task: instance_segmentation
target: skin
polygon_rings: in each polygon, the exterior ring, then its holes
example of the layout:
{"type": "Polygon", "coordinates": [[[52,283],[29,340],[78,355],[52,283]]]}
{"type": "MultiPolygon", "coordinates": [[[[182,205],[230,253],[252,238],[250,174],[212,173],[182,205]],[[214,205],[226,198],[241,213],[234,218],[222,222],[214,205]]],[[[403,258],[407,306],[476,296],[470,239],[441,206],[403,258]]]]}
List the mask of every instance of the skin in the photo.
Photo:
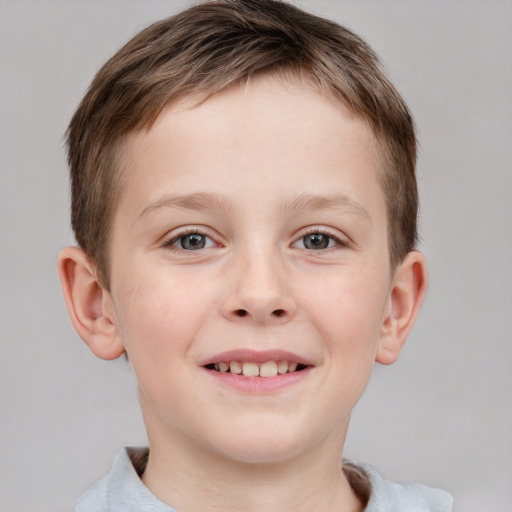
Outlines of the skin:
{"type": "Polygon", "coordinates": [[[110,359],[127,351],[139,384],[139,393],[150,444],[150,458],[142,480],[157,497],[182,511],[203,510],[316,510],[357,511],[363,508],[340,470],[342,450],[352,410],[368,382],[374,362],[393,363],[414,321],[426,288],[425,262],[420,252],[411,252],[393,273],[390,268],[385,200],[377,179],[378,155],[370,130],[362,120],[301,84],[286,84],[267,75],[218,94],[198,106],[183,101],[164,110],[150,131],[131,135],[126,144],[125,187],[114,218],[111,251],[111,291],[99,286],[94,267],[79,249],[67,248],[60,255],[59,268],[68,308],[77,331],[99,357],[110,359]],[[309,369],[290,385],[255,392],[230,386],[203,365],[223,352],[241,349],[253,355],[266,350],[285,350],[306,361],[309,369]],[[186,250],[192,232],[205,248],[186,250]],[[319,234],[326,248],[311,247],[312,234],[319,234]]]}

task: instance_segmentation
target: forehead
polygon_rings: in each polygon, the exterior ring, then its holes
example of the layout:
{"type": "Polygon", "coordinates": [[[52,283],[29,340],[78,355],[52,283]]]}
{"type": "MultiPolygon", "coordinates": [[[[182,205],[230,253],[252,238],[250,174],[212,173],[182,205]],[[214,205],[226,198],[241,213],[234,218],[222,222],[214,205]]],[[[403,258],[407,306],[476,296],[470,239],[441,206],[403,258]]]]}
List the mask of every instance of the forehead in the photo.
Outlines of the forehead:
{"type": "Polygon", "coordinates": [[[226,196],[245,196],[248,187],[266,197],[270,189],[294,196],[306,192],[320,196],[325,195],[336,182],[342,180],[349,189],[351,180],[376,182],[379,163],[377,146],[371,131],[363,120],[344,105],[329,100],[306,81],[298,81],[276,76],[264,75],[222,91],[200,103],[195,96],[168,105],[151,128],[128,136],[124,147],[125,159],[123,196],[136,194],[147,203],[138,205],[140,210],[161,199],[163,192],[173,193],[173,187],[184,195],[199,192],[217,193],[226,196]]]}

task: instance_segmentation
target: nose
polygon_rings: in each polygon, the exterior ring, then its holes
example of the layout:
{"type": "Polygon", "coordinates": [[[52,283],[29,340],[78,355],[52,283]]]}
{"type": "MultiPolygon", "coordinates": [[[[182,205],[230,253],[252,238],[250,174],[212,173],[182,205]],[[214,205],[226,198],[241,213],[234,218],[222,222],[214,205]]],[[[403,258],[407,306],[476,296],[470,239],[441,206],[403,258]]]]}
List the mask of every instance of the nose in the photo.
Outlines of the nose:
{"type": "Polygon", "coordinates": [[[241,257],[239,261],[232,263],[227,270],[227,288],[221,304],[223,316],[232,321],[240,323],[265,324],[283,324],[289,322],[296,314],[297,306],[291,292],[291,288],[285,266],[276,255],[259,253],[248,257],[241,257]]]}

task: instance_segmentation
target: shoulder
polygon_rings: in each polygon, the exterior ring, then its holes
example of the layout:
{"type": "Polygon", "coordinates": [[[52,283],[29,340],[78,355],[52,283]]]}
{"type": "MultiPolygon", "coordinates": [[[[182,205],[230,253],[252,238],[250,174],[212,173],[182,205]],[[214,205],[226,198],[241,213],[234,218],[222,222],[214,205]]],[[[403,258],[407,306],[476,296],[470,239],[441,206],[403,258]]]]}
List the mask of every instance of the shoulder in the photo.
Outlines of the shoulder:
{"type": "Polygon", "coordinates": [[[359,474],[359,486],[361,477],[365,478],[367,485],[366,496],[368,501],[364,512],[452,512],[453,497],[446,491],[411,482],[398,483],[383,479],[376,469],[367,464],[353,464],[348,464],[349,473],[359,474]]]}
{"type": "Polygon", "coordinates": [[[175,510],[157,499],[143,483],[139,476],[143,472],[147,459],[148,449],[125,448],[118,453],[114,460],[110,473],[86,491],[75,503],[75,512],[175,512],[175,510]]]}

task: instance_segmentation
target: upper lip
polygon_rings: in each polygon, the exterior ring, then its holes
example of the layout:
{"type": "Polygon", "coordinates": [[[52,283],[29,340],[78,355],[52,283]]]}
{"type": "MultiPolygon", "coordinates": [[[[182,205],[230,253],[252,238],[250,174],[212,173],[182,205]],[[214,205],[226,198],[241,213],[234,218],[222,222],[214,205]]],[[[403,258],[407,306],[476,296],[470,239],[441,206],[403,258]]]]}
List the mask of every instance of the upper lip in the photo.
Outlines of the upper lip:
{"type": "Polygon", "coordinates": [[[252,349],[234,349],[216,354],[200,362],[200,366],[204,366],[222,362],[235,361],[246,362],[263,363],[269,361],[282,361],[295,362],[307,366],[311,366],[313,365],[311,361],[303,357],[292,352],[279,349],[259,351],[252,349]]]}

